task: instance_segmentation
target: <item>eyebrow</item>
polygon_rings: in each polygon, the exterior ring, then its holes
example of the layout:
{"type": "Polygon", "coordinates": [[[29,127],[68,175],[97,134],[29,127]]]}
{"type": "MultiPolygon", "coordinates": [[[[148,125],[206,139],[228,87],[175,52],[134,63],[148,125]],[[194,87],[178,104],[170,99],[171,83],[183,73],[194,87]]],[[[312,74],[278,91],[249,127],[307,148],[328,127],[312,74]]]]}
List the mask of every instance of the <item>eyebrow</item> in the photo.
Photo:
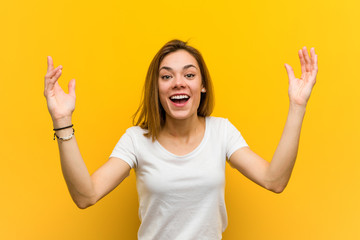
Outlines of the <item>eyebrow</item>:
{"type": "MultiPolygon", "coordinates": [[[[183,68],[183,70],[193,67],[197,69],[196,66],[195,66],[192,64],[187,64],[189,65],[185,65],[183,68]]],[[[172,68],[165,66],[164,66],[160,68],[159,71],[163,69],[165,69],[170,71],[174,70],[172,68]]]]}

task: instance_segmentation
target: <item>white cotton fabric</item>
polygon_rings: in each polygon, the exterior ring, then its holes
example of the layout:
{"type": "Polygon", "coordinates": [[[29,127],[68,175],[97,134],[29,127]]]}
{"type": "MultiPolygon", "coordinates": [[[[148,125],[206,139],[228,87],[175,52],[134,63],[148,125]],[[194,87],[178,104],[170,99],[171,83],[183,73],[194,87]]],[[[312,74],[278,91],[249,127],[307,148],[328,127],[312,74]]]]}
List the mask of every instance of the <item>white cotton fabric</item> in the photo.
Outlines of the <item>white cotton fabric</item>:
{"type": "Polygon", "coordinates": [[[152,142],[151,138],[143,136],[146,131],[137,126],[129,128],[116,145],[110,157],[116,157],[126,162],[135,169],[137,188],[139,199],[139,216],[141,223],[138,233],[138,240],[145,240],[217,240],[222,238],[222,232],[227,228],[227,213],[224,198],[225,176],[225,162],[237,149],[248,146],[240,133],[227,119],[214,117],[206,117],[205,133],[202,141],[196,149],[186,155],[178,156],[169,152],[156,141],[152,142]]]}

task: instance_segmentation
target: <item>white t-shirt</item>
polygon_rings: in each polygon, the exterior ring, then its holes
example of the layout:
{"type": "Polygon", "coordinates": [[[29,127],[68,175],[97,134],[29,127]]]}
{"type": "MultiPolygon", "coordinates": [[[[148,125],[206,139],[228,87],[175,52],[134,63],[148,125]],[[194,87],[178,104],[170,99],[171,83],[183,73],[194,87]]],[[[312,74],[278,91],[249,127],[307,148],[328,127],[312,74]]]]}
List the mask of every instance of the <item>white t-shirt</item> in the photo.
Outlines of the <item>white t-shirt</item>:
{"type": "Polygon", "coordinates": [[[139,215],[141,223],[138,233],[138,239],[143,240],[206,240],[217,240],[222,238],[222,232],[227,228],[227,216],[224,198],[225,176],[225,163],[236,150],[247,145],[240,133],[227,119],[212,117],[206,117],[205,133],[201,143],[194,151],[182,156],[178,156],[167,151],[158,141],[152,142],[151,138],[142,135],[147,131],[137,126],[129,128],[119,141],[110,156],[122,159],[135,169],[137,188],[139,199],[139,215]]]}

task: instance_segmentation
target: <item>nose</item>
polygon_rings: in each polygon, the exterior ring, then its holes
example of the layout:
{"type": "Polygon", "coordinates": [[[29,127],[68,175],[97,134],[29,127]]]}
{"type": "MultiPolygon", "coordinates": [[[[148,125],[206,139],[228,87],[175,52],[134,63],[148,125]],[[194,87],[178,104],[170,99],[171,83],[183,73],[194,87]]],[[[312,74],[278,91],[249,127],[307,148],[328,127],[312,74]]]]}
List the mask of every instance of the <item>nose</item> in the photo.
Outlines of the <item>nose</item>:
{"type": "Polygon", "coordinates": [[[176,88],[185,88],[186,86],[185,79],[181,76],[176,76],[174,79],[174,83],[173,87],[176,88]]]}

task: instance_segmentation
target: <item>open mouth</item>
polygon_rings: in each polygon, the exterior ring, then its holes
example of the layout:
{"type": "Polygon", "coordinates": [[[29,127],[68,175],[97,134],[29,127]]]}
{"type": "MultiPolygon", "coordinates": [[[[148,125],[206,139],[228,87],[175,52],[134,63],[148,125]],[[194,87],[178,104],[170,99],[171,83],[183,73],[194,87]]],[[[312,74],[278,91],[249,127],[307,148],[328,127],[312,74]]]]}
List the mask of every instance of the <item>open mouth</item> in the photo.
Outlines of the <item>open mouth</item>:
{"type": "Polygon", "coordinates": [[[186,103],[190,98],[188,95],[174,95],[170,97],[170,100],[175,103],[178,104],[186,103]]]}

